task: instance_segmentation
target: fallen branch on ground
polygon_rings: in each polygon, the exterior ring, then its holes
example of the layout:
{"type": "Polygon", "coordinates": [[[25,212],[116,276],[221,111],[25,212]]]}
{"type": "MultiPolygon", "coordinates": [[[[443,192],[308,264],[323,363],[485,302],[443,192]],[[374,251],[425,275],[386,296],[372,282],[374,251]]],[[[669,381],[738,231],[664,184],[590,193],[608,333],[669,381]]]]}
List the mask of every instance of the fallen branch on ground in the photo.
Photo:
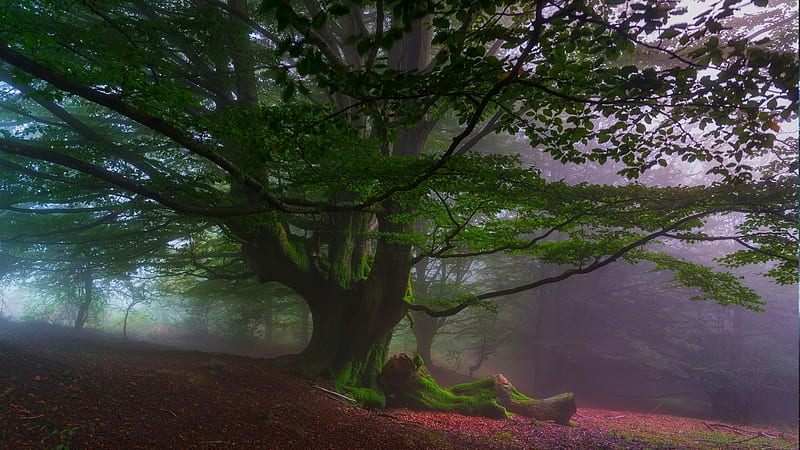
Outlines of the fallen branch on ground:
{"type": "Polygon", "coordinates": [[[334,391],[332,391],[317,385],[314,385],[314,388],[318,389],[329,394],[345,400],[355,404],[356,403],[358,403],[358,401],[352,398],[334,391]]]}
{"type": "Polygon", "coordinates": [[[738,441],[737,443],[745,442],[754,439],[758,437],[764,437],[768,438],[777,439],[778,437],[759,431],[749,430],[730,425],[719,423],[709,423],[703,422],[709,429],[714,430],[713,426],[714,427],[718,427],[727,428],[733,430],[736,434],[743,435],[747,433],[755,435],[742,441],[738,441]]]}

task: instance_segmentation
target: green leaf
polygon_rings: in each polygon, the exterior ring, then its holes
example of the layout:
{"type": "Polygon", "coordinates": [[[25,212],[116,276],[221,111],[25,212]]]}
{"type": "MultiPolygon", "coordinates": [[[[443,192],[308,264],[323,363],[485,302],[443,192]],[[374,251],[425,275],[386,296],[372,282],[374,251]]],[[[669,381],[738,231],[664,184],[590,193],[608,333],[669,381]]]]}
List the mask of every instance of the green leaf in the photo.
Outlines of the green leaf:
{"type": "Polygon", "coordinates": [[[340,3],[332,4],[328,9],[328,13],[332,16],[343,16],[347,15],[351,13],[351,9],[348,7],[340,3]]]}
{"type": "Polygon", "coordinates": [[[280,31],[286,29],[292,17],[292,13],[291,9],[285,8],[278,8],[275,12],[275,18],[277,23],[277,27],[280,31]]]}
{"type": "Polygon", "coordinates": [[[445,17],[437,17],[432,20],[432,25],[437,28],[444,29],[445,29],[449,28],[450,24],[449,20],[445,17]]]}
{"type": "Polygon", "coordinates": [[[321,29],[325,24],[327,20],[327,15],[324,11],[319,13],[312,19],[311,26],[314,29],[321,29]]]}
{"type": "Polygon", "coordinates": [[[668,29],[661,33],[662,34],[658,37],[661,39],[670,39],[676,37],[681,34],[681,31],[677,29],[671,28],[672,29],[668,29]]]}

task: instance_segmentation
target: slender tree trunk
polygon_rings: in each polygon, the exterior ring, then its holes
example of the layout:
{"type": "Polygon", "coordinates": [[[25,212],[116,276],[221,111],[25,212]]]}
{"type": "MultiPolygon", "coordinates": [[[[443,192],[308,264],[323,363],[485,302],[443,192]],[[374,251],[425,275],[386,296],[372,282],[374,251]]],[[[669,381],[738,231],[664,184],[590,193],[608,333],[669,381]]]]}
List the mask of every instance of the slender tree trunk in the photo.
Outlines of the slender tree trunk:
{"type": "Polygon", "coordinates": [[[138,301],[134,301],[127,306],[125,311],[123,323],[123,338],[124,340],[128,340],[127,328],[127,325],[130,313],[134,306],[141,302],[138,301]]]}
{"type": "Polygon", "coordinates": [[[81,273],[82,296],[74,326],[75,329],[80,330],[83,328],[88,319],[90,308],[93,298],[93,282],[91,274],[88,270],[81,273]]]}
{"type": "Polygon", "coordinates": [[[273,299],[268,299],[263,303],[264,307],[262,313],[262,321],[264,328],[264,341],[271,342],[273,338],[273,326],[274,306],[273,299]]]}

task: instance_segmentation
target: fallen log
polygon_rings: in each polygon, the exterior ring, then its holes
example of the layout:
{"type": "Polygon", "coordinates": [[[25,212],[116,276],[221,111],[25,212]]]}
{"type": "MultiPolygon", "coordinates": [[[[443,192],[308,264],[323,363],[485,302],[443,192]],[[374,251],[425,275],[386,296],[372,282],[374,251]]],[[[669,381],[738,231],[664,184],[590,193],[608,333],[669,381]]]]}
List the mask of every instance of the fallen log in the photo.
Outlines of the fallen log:
{"type": "Polygon", "coordinates": [[[567,424],[576,411],[574,396],[570,393],[561,394],[550,398],[537,400],[528,397],[521,393],[501,374],[489,377],[470,383],[460,384],[448,389],[442,389],[428,373],[421,358],[412,358],[406,354],[392,356],[384,367],[380,377],[380,382],[387,395],[387,405],[391,406],[447,412],[500,419],[506,418],[510,412],[543,421],[552,420],[560,424],[567,424]]]}
{"type": "Polygon", "coordinates": [[[494,382],[495,391],[498,403],[506,408],[509,412],[541,420],[552,420],[560,424],[568,424],[571,418],[577,411],[573,393],[564,393],[548,398],[536,400],[528,398],[522,394],[501,374],[497,374],[492,377],[494,382]]]}

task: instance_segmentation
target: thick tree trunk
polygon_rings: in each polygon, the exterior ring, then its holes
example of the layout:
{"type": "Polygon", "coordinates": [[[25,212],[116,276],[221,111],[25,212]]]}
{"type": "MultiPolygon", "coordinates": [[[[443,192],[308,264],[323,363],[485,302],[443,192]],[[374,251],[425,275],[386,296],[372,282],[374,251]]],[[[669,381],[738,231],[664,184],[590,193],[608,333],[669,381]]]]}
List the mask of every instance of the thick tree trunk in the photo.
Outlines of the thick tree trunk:
{"type": "Polygon", "coordinates": [[[384,243],[379,243],[369,278],[348,289],[337,289],[338,293],[320,292],[312,297],[307,296],[313,323],[311,340],[302,354],[306,364],[315,372],[331,371],[344,385],[364,387],[375,389],[380,388],[377,380],[385,361],[392,330],[405,314],[405,305],[403,297],[407,288],[409,251],[406,246],[384,243]]]}
{"type": "MultiPolygon", "coordinates": [[[[306,373],[335,378],[338,385],[379,389],[377,379],[385,360],[391,332],[406,312],[404,297],[407,290],[410,267],[410,249],[408,245],[392,242],[388,239],[378,239],[367,271],[363,266],[365,246],[353,243],[348,250],[340,243],[330,249],[335,260],[323,265],[314,263],[305,248],[294,244],[290,235],[278,225],[275,229],[262,232],[243,246],[244,258],[262,281],[277,281],[291,287],[306,301],[313,321],[311,337],[305,350],[295,357],[285,359],[290,363],[301,367],[306,373]]],[[[334,236],[351,242],[356,237],[363,240],[370,222],[362,217],[348,218],[343,214],[336,217],[338,221],[346,222],[362,230],[357,232],[344,227],[334,236]]],[[[406,226],[378,218],[379,231],[390,233],[404,233],[406,226]]]]}
{"type": "Polygon", "coordinates": [[[414,315],[412,331],[416,340],[416,354],[420,356],[426,363],[430,367],[437,367],[432,359],[432,348],[433,340],[440,327],[440,323],[441,319],[437,318],[431,317],[423,313],[415,313],[412,314],[414,315]]]}

